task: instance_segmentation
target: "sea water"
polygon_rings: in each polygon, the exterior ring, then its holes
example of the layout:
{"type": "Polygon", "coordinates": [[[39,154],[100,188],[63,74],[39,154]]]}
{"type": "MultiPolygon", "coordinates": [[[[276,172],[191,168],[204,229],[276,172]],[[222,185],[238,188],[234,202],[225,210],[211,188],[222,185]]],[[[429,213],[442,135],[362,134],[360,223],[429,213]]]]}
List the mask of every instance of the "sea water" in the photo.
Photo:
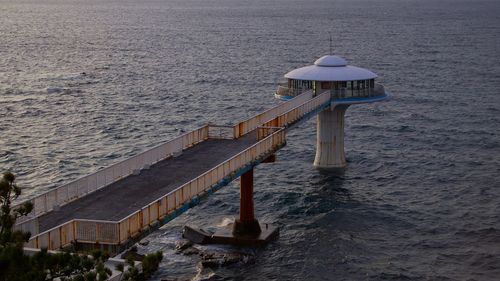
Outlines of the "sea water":
{"type": "MultiPolygon", "coordinates": [[[[0,169],[15,172],[27,198],[106,167],[205,123],[231,124],[279,103],[273,97],[277,82],[287,71],[310,64],[317,58],[330,52],[330,35],[333,53],[343,56],[349,63],[375,71],[391,96],[387,102],[351,106],[346,113],[345,142],[348,165],[344,172],[321,172],[312,167],[315,150],[315,118],[310,119],[288,133],[288,145],[278,153],[276,163],[257,166],[255,173],[255,204],[258,220],[281,226],[280,238],[260,251],[246,249],[249,259],[231,266],[203,269],[197,256],[178,255],[174,249],[185,223],[209,227],[225,224],[239,214],[238,182],[231,184],[151,235],[149,244],[140,251],[164,250],[165,257],[155,279],[198,279],[210,276],[216,280],[496,280],[500,275],[500,57],[500,6],[498,1],[446,0],[269,1],[217,0],[150,1],[0,0],[0,169]]],[[[200,250],[234,251],[231,247],[200,246],[200,250]]]]}

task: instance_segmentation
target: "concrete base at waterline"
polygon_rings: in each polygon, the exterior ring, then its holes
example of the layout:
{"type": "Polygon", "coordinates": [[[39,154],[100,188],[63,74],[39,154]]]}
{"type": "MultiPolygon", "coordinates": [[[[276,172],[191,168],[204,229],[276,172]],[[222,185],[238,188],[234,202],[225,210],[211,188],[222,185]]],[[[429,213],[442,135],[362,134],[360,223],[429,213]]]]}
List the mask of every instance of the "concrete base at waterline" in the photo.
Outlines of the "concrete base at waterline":
{"type": "Polygon", "coordinates": [[[228,244],[240,246],[253,246],[257,247],[262,246],[277,238],[279,235],[279,229],[268,224],[260,224],[261,232],[257,234],[236,234],[234,230],[234,225],[230,223],[227,227],[217,230],[212,236],[212,240],[216,244],[228,244]]]}
{"type": "Polygon", "coordinates": [[[245,247],[261,247],[278,238],[279,234],[279,228],[265,223],[260,223],[261,232],[258,234],[250,235],[234,234],[234,224],[232,223],[223,228],[219,229],[212,233],[202,229],[191,226],[185,226],[183,232],[183,237],[195,243],[202,244],[226,244],[245,247]]]}

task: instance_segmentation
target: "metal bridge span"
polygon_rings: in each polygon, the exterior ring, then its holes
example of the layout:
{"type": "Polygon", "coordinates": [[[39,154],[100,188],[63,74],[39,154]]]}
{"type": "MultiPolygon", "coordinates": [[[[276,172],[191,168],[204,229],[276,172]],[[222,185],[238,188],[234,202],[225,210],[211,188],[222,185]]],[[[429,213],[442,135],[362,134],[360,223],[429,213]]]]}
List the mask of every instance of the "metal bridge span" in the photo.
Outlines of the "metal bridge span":
{"type": "MultiPolygon", "coordinates": [[[[31,232],[32,235],[26,247],[54,250],[74,245],[99,245],[107,247],[115,251],[164,224],[198,203],[201,197],[212,193],[260,163],[286,144],[285,132],[287,127],[335,104],[336,99],[330,91],[315,96],[310,90],[253,117],[232,126],[207,125],[187,133],[133,157],[92,174],[49,191],[29,200],[34,204],[34,210],[30,215],[17,223],[16,228],[31,232]]],[[[368,93],[363,98],[378,98],[368,93]]]]}

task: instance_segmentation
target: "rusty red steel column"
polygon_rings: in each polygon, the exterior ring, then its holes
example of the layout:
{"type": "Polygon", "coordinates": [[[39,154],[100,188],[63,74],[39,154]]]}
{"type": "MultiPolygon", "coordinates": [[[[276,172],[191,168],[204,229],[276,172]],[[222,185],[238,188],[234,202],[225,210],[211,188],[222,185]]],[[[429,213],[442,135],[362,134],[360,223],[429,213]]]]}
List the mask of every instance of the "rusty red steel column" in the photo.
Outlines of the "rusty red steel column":
{"type": "Polygon", "coordinates": [[[241,175],[240,192],[240,222],[253,222],[255,219],[254,213],[253,194],[253,168],[241,175]]]}
{"type": "Polygon", "coordinates": [[[251,236],[258,236],[261,232],[261,228],[259,222],[255,218],[254,212],[253,193],[253,166],[250,170],[241,175],[240,184],[240,218],[235,220],[233,227],[233,235],[240,236],[250,235],[251,236]]]}

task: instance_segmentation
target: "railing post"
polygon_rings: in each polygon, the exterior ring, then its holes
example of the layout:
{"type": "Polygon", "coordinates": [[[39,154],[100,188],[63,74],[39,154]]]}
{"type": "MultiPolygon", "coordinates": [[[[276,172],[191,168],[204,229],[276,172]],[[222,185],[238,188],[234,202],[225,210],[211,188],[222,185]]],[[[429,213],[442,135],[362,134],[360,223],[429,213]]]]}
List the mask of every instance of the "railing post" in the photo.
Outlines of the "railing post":
{"type": "Polygon", "coordinates": [[[95,242],[98,243],[99,243],[99,232],[100,232],[98,223],[96,221],[95,223],[95,242]]]}
{"type": "Polygon", "coordinates": [[[76,223],[78,222],[74,221],[72,223],[72,228],[71,226],[73,234],[73,239],[76,243],[77,239],[76,223]]]}
{"type": "Polygon", "coordinates": [[[131,220],[129,217],[128,222],[128,231],[127,238],[130,238],[131,236],[131,220]]]}
{"type": "Polygon", "coordinates": [[[121,225],[119,221],[117,224],[118,232],[117,230],[118,236],[118,244],[122,243],[121,242],[121,225]]]}
{"type": "Polygon", "coordinates": [[[159,222],[161,215],[160,215],[161,213],[161,198],[157,203],[157,219],[159,222]]]}

